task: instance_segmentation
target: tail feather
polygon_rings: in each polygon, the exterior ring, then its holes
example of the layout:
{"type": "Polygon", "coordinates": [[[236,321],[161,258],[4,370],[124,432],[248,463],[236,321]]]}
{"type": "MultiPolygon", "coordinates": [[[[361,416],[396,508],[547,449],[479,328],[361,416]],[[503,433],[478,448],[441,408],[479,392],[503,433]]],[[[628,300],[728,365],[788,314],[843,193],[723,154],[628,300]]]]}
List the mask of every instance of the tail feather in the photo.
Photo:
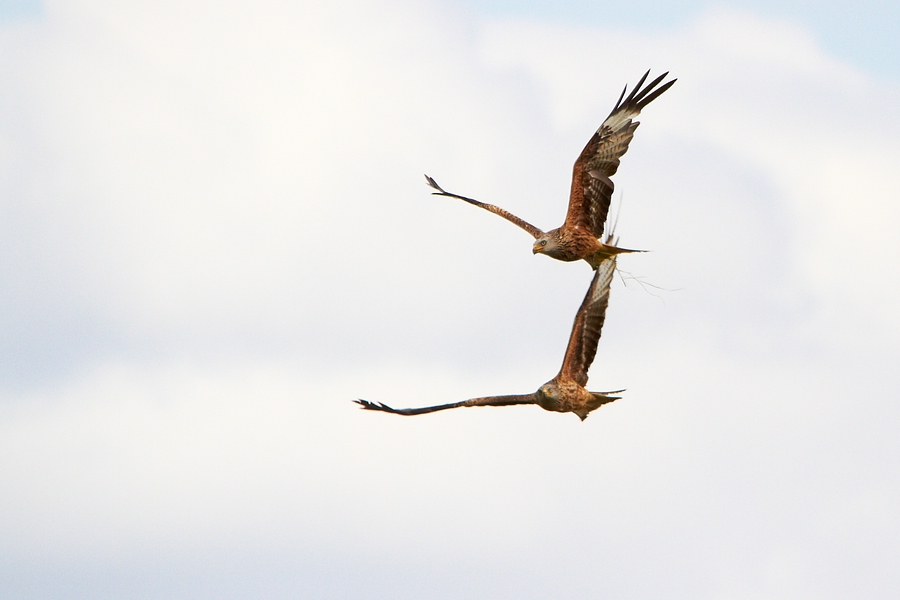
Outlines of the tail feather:
{"type": "Polygon", "coordinates": [[[590,413],[605,404],[621,399],[621,396],[615,396],[610,394],[616,394],[625,390],[617,390],[615,391],[607,392],[603,393],[599,392],[588,392],[592,395],[593,400],[588,402],[586,407],[573,411],[583,422],[590,413]]]}
{"type": "Polygon", "coordinates": [[[619,399],[621,399],[621,396],[607,395],[609,394],[591,392],[593,400],[589,402],[589,407],[591,411],[595,410],[601,406],[619,399]]]}
{"type": "Polygon", "coordinates": [[[615,257],[620,254],[633,253],[642,253],[648,251],[623,248],[604,244],[603,248],[592,255],[586,258],[587,262],[591,265],[594,270],[598,269],[601,264],[605,261],[615,257]]]}
{"type": "Polygon", "coordinates": [[[626,253],[642,253],[649,252],[646,250],[628,249],[615,246],[607,246],[607,250],[609,250],[612,254],[616,255],[626,253]]]}

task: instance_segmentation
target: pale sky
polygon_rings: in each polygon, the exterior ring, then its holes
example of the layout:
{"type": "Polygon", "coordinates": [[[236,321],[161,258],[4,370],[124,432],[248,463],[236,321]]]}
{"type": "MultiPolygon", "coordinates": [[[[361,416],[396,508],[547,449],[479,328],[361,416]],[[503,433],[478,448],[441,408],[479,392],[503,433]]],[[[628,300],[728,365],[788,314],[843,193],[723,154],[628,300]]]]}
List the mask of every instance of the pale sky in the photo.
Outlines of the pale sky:
{"type": "Polygon", "coordinates": [[[349,0],[332,3],[166,1],[141,5],[85,0],[0,4],[0,502],[0,596],[15,598],[661,598],[708,599],[895,598],[900,587],[900,506],[898,257],[900,129],[895,6],[855,12],[842,5],[688,3],[685,10],[639,2],[605,12],[594,5],[349,0]],[[573,317],[590,280],[590,267],[531,255],[529,236],[485,211],[427,193],[423,172],[450,190],[501,205],[545,230],[562,223],[572,162],[625,86],[649,69],[670,72],[679,82],[649,106],[616,179],[621,245],[651,251],[622,258],[589,388],[628,390],[585,420],[526,407],[468,409],[410,418],[359,411],[350,400],[361,397],[398,406],[437,404],[483,395],[531,392],[558,371],[573,317]]]}
{"type": "Polygon", "coordinates": [[[853,63],[855,67],[898,79],[900,75],[900,45],[894,32],[900,20],[900,3],[880,0],[831,0],[819,1],[735,0],[720,2],[705,0],[633,0],[629,2],[604,2],[580,1],[558,2],[551,0],[469,0],[476,12],[503,17],[522,17],[573,24],[620,27],[640,31],[660,31],[689,22],[699,14],[711,8],[722,7],[745,11],[768,18],[788,21],[806,29],[829,54],[836,58],[853,63]]]}

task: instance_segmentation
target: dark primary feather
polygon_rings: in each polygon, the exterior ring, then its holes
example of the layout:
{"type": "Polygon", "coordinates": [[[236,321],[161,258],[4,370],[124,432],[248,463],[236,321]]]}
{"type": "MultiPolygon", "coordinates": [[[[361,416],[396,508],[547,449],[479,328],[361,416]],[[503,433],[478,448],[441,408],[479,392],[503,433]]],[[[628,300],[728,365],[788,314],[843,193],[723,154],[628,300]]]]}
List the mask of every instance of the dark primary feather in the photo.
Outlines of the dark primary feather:
{"type": "Polygon", "coordinates": [[[395,409],[384,404],[360,399],[354,401],[366,410],[373,410],[408,416],[423,414],[461,407],[484,406],[506,406],[524,404],[535,404],[534,394],[527,395],[514,395],[496,396],[475,398],[459,402],[418,408],[395,409]]]}
{"type": "Polygon", "coordinates": [[[372,402],[361,399],[353,401],[362,406],[363,409],[379,411],[408,416],[421,414],[459,407],[464,405],[464,402],[460,402],[421,408],[417,409],[395,409],[382,403],[372,402]]]}
{"type": "Polygon", "coordinates": [[[610,287],[616,264],[616,257],[611,257],[600,264],[595,273],[587,293],[577,314],[570,337],[565,356],[559,375],[570,378],[582,386],[586,386],[588,379],[588,371],[594,359],[605,319],[610,287]]]}
{"type": "Polygon", "coordinates": [[[656,88],[669,72],[664,73],[642,88],[644,82],[649,74],[648,69],[629,96],[625,98],[626,86],[611,113],[589,140],[573,167],[573,179],[565,226],[574,227],[579,226],[587,229],[597,238],[602,238],[614,187],[610,177],[616,173],[622,156],[627,152],[630,142],[639,123],[631,120],[646,106],[675,83],[674,79],[656,88]]]}
{"type": "Polygon", "coordinates": [[[622,99],[627,90],[627,86],[623,91],[610,116],[612,116],[621,110],[635,110],[638,112],[669,88],[677,79],[671,81],[654,91],[648,96],[647,94],[668,75],[668,72],[663,73],[641,90],[641,86],[649,74],[649,69],[641,78],[628,98],[623,104],[622,99]]]}
{"type": "Polygon", "coordinates": [[[543,234],[543,231],[520,218],[497,206],[481,202],[474,199],[447,192],[437,184],[435,180],[426,174],[425,177],[428,185],[438,191],[431,194],[456,198],[482,208],[500,216],[516,225],[529,233],[532,237],[536,238],[543,234]]]}

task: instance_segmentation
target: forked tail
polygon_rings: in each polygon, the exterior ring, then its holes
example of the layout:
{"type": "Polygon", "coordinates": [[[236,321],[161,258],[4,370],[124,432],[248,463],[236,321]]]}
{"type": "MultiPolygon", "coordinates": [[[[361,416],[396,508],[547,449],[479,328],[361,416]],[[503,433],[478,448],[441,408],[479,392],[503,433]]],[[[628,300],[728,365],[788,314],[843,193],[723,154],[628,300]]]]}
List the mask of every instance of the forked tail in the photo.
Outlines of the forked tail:
{"type": "Polygon", "coordinates": [[[612,245],[604,244],[603,248],[599,250],[592,255],[586,258],[587,262],[591,265],[594,270],[598,269],[601,264],[607,260],[614,259],[617,255],[627,253],[642,253],[647,251],[622,248],[612,245]]]}
{"type": "Polygon", "coordinates": [[[628,249],[619,247],[612,245],[608,245],[606,248],[611,255],[616,255],[626,253],[644,253],[649,251],[644,250],[628,249]]]}
{"type": "Polygon", "coordinates": [[[619,393],[617,392],[600,393],[596,392],[588,392],[592,395],[593,399],[587,402],[586,406],[582,408],[573,411],[583,422],[590,413],[597,409],[601,406],[621,398],[620,396],[611,396],[607,394],[619,393]]]}

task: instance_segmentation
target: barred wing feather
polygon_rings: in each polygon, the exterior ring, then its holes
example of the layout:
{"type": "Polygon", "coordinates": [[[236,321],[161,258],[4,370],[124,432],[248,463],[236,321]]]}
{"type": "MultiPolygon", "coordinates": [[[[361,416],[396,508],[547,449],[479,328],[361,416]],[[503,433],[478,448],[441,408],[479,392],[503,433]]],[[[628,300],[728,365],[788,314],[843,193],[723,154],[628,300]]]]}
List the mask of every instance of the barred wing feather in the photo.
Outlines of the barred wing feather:
{"type": "Polygon", "coordinates": [[[614,256],[601,263],[595,273],[587,293],[576,316],[560,374],[560,376],[570,378],[583,387],[587,385],[589,369],[594,359],[605,319],[605,315],[608,304],[610,287],[617,260],[614,256]]]}
{"type": "Polygon", "coordinates": [[[571,192],[565,227],[584,227],[598,238],[602,237],[614,188],[611,176],[616,173],[622,156],[627,152],[630,142],[640,122],[633,121],[641,110],[675,83],[674,79],[657,88],[658,84],[668,75],[667,71],[642,88],[649,71],[641,79],[626,99],[624,90],[611,113],[590,139],[574,165],[571,192]]]}

